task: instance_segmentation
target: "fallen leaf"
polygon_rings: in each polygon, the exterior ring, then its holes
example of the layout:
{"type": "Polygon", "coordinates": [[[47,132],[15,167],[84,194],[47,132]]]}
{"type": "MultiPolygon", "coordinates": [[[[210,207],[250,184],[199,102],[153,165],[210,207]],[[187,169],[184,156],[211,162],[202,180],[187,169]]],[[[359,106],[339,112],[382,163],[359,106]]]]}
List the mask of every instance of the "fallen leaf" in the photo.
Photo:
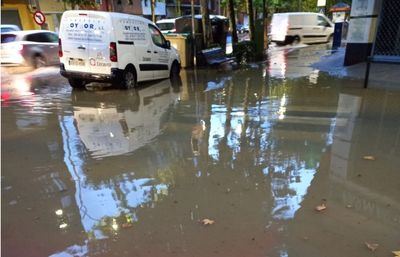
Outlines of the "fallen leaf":
{"type": "Polygon", "coordinates": [[[323,202],[322,204],[315,207],[315,210],[319,212],[323,211],[327,208],[325,204],[323,202]]]}
{"type": "Polygon", "coordinates": [[[206,219],[208,218],[204,219],[200,222],[204,225],[211,225],[215,223],[215,221],[210,219],[206,219]]]}
{"type": "Polygon", "coordinates": [[[122,226],[122,228],[129,228],[133,226],[133,224],[131,223],[124,223],[120,226],[122,226]]]}
{"type": "Polygon", "coordinates": [[[373,156],[364,156],[363,158],[364,160],[368,160],[375,161],[375,157],[373,156]]]}
{"type": "Polygon", "coordinates": [[[369,250],[371,250],[373,253],[379,246],[379,244],[373,243],[371,243],[365,242],[365,244],[369,250]]]}
{"type": "Polygon", "coordinates": [[[398,251],[392,251],[392,253],[393,253],[395,257],[400,257],[400,250],[398,251]]]}

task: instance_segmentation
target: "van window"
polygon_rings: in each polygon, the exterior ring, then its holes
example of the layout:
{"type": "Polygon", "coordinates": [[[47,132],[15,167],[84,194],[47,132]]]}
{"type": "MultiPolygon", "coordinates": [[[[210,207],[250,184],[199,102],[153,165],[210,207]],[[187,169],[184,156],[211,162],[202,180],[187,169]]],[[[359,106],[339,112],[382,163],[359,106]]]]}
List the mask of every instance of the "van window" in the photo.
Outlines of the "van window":
{"type": "Polygon", "coordinates": [[[7,43],[15,41],[16,37],[16,35],[10,34],[1,34],[1,43],[7,43]]]}
{"type": "Polygon", "coordinates": [[[149,24],[149,27],[152,40],[154,44],[161,47],[165,47],[166,42],[160,31],[155,27],[153,25],[149,24]]]}
{"type": "Polygon", "coordinates": [[[326,27],[330,25],[329,24],[325,18],[321,16],[318,16],[318,26],[322,26],[326,27]]]}

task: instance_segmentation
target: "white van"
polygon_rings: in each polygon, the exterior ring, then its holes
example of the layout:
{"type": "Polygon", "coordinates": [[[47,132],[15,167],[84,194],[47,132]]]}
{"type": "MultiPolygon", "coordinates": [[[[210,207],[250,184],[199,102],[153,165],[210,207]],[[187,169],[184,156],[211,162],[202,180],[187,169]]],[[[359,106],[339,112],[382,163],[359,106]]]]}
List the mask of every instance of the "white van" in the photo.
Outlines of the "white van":
{"type": "Polygon", "coordinates": [[[156,22],[156,23],[158,27],[161,31],[164,34],[171,33],[175,33],[176,31],[175,22],[176,18],[171,18],[173,19],[163,19],[156,22]]]}
{"type": "Polygon", "coordinates": [[[80,88],[93,81],[108,82],[113,82],[124,88],[133,88],[137,82],[149,80],[166,78],[179,75],[180,67],[180,59],[177,52],[164,37],[155,24],[142,17],[119,13],[81,10],[65,11],[61,19],[59,40],[60,73],[68,79],[70,84],[74,88],[80,88]]]}
{"type": "Polygon", "coordinates": [[[334,31],[334,25],[327,17],[322,14],[318,13],[295,12],[291,13],[275,13],[272,18],[270,30],[270,37],[271,41],[280,44],[296,43],[300,42],[305,43],[309,43],[328,42],[332,39],[334,31]]]}

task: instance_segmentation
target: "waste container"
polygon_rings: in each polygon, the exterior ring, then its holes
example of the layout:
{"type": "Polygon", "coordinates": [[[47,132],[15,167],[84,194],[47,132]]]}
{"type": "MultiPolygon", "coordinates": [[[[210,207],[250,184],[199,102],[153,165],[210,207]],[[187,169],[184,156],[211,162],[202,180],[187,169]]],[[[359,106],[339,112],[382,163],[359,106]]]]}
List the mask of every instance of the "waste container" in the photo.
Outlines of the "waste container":
{"type": "Polygon", "coordinates": [[[180,56],[181,62],[181,67],[185,68],[188,67],[192,66],[193,58],[192,47],[191,45],[190,34],[180,34],[170,33],[164,35],[166,39],[170,41],[172,46],[177,49],[180,56]]]}
{"type": "Polygon", "coordinates": [[[334,28],[334,33],[333,38],[332,49],[334,50],[338,49],[341,45],[343,30],[343,26],[344,22],[336,22],[334,28]]]}

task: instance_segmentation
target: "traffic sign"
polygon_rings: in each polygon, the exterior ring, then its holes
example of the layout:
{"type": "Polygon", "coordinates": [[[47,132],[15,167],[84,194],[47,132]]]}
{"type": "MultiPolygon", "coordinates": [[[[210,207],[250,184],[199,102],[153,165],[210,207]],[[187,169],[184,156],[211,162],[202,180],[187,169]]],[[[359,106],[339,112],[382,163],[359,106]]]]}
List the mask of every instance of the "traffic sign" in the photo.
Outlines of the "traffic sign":
{"type": "Polygon", "coordinates": [[[46,19],[44,14],[40,11],[36,11],[33,16],[35,23],[37,23],[39,25],[43,25],[45,23],[46,19]]]}

